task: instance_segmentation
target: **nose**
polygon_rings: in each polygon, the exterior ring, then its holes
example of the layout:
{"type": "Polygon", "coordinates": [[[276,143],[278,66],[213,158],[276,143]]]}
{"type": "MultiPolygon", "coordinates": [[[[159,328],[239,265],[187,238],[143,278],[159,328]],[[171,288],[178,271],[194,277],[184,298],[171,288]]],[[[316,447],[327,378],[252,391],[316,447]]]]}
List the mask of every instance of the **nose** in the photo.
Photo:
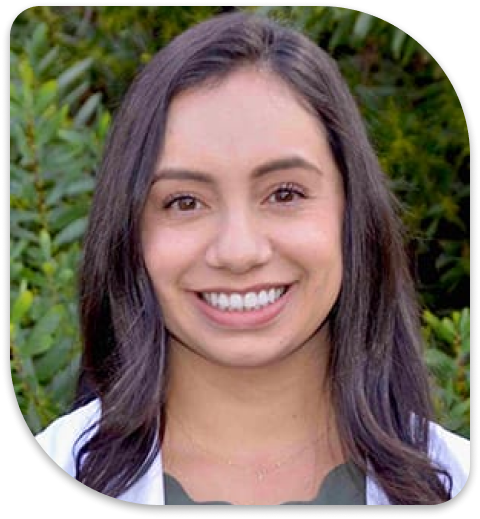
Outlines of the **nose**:
{"type": "Polygon", "coordinates": [[[271,243],[266,233],[262,232],[262,226],[250,215],[237,211],[236,213],[232,213],[219,222],[218,229],[206,252],[206,263],[213,268],[226,269],[235,274],[241,274],[269,262],[272,255],[271,243]]]}

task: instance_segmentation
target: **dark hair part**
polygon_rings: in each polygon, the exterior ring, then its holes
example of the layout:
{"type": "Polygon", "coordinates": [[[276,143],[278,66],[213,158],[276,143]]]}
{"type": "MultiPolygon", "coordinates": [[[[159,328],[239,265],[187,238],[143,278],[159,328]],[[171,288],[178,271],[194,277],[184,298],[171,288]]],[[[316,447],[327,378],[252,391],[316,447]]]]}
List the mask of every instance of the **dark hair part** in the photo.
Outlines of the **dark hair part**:
{"type": "Polygon", "coordinates": [[[77,460],[77,479],[102,493],[117,497],[133,485],[149,468],[161,445],[162,434],[167,365],[167,336],[161,310],[143,261],[140,239],[140,223],[154,168],[162,147],[168,108],[175,94],[219,80],[241,67],[257,66],[279,77],[323,123],[336,161],[343,177],[346,202],[343,236],[343,285],[329,322],[332,342],[329,375],[338,428],[346,454],[366,473],[375,478],[393,504],[432,504],[449,500],[451,479],[447,472],[433,465],[428,455],[430,406],[427,374],[423,366],[416,299],[405,256],[401,228],[393,200],[352,97],[333,60],[307,38],[266,19],[243,13],[217,16],[186,31],[155,56],[134,81],[116,117],[106,147],[87,230],[81,274],[81,326],[84,342],[83,375],[102,402],[102,414],[96,432],[80,451],[77,460]]]}

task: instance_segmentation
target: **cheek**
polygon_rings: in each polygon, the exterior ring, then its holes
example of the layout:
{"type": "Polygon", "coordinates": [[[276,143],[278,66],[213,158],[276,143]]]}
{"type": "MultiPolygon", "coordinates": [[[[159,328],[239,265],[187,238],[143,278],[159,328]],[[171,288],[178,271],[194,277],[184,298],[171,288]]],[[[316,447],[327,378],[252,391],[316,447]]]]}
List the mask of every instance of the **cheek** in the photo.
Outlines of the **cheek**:
{"type": "Polygon", "coordinates": [[[282,226],[281,231],[277,233],[276,239],[279,249],[287,251],[292,258],[296,258],[299,263],[303,263],[306,268],[315,269],[320,273],[329,269],[337,267],[341,269],[342,257],[342,240],[341,223],[340,219],[333,218],[322,212],[300,220],[282,226]]]}
{"type": "Polygon", "coordinates": [[[157,228],[155,231],[149,230],[145,232],[142,239],[144,256],[148,272],[159,295],[173,284],[177,283],[185,271],[197,263],[201,252],[201,244],[198,238],[198,233],[194,233],[166,228],[157,228]]]}
{"type": "Polygon", "coordinates": [[[305,317],[314,321],[321,315],[323,319],[336,301],[341,290],[343,275],[342,246],[341,233],[333,222],[330,226],[306,226],[303,234],[294,240],[291,250],[304,274],[306,283],[304,284],[305,296],[310,302],[313,315],[306,313],[305,317]]]}

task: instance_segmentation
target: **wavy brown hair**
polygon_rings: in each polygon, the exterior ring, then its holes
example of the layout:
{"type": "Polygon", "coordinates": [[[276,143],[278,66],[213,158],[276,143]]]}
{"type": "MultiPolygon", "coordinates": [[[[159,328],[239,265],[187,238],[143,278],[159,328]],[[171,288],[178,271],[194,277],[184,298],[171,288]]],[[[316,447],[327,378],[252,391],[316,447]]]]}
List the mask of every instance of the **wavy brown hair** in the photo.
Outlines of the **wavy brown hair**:
{"type": "Polygon", "coordinates": [[[351,460],[382,487],[392,504],[435,504],[450,499],[451,478],[428,457],[430,405],[427,374],[423,365],[416,298],[406,259],[401,226],[394,201],[352,97],[333,60],[306,37],[266,19],[243,13],[217,16],[186,31],[158,53],[133,82],[114,121],[99,174],[85,240],[80,285],[81,326],[84,344],[81,382],[89,386],[102,403],[102,414],[93,436],[82,447],[77,458],[77,480],[103,493],[117,498],[144,474],[159,451],[165,423],[164,414],[168,358],[168,333],[165,328],[160,307],[143,261],[140,238],[140,222],[156,162],[162,149],[169,105],[174,97],[185,90],[217,82],[240,67],[257,66],[279,77],[326,128],[329,143],[342,176],[346,201],[343,235],[343,285],[329,320],[332,347],[329,365],[329,376],[342,445],[351,460]]]}

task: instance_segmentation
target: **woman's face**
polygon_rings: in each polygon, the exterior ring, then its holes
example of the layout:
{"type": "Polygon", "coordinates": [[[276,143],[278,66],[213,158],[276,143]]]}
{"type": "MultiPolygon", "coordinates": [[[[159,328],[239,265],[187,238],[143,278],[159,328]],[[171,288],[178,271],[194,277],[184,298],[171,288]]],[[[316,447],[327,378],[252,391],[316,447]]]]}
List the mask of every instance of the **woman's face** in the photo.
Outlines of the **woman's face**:
{"type": "Polygon", "coordinates": [[[342,181],[333,159],[323,130],[316,119],[306,111],[282,82],[273,75],[253,70],[242,70],[232,74],[217,86],[191,90],[176,97],[169,110],[164,149],[156,169],[154,182],[145,207],[142,238],[145,261],[175,347],[197,354],[217,364],[242,367],[265,366],[285,358],[308,344],[321,345],[326,339],[326,331],[319,328],[338,296],[342,279],[341,234],[344,204],[342,181]]]}

